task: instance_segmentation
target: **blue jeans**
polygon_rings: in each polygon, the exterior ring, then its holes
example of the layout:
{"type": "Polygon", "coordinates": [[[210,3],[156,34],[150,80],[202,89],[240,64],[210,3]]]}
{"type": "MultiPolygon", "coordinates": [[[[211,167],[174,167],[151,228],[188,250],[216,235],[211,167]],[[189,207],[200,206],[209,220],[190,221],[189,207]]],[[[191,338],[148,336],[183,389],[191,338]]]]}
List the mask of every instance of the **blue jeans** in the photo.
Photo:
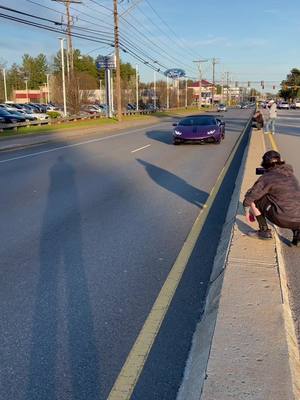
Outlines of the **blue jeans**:
{"type": "Polygon", "coordinates": [[[267,121],[265,131],[268,132],[272,132],[274,135],[275,131],[275,120],[277,119],[273,118],[271,118],[267,121]]]}

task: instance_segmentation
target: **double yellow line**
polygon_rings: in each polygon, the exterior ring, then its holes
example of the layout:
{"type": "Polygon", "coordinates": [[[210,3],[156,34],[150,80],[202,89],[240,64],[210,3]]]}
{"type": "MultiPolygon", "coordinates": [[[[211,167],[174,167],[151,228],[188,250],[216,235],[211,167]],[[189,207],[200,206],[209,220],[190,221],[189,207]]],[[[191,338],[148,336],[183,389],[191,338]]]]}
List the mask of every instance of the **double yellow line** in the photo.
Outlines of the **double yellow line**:
{"type": "Polygon", "coordinates": [[[279,152],[278,147],[272,134],[270,132],[269,134],[269,138],[271,143],[272,149],[278,152],[279,152]]]}
{"type": "Polygon", "coordinates": [[[240,144],[253,118],[251,118],[242,132],[224,166],[206,202],[200,212],[180,252],[144,324],[129,354],[121,371],[114,384],[108,397],[108,400],[128,400],[130,399],[157,335],[177,289],[187,265],[190,257],[198,239],[208,215],[214,201],[233,159],[240,144]]]}

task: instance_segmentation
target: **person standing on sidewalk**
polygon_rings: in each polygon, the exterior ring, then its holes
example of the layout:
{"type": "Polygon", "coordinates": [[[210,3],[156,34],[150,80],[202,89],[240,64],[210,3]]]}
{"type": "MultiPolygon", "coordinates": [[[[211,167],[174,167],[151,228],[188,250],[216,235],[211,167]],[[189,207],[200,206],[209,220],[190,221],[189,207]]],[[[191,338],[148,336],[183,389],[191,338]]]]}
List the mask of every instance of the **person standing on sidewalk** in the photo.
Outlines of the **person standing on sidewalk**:
{"type": "Polygon", "coordinates": [[[277,118],[277,106],[274,100],[271,100],[269,103],[269,116],[266,127],[266,133],[268,133],[268,132],[274,135],[275,133],[275,122],[277,118]]]}
{"type": "Polygon", "coordinates": [[[285,164],[278,152],[272,150],[265,153],[263,156],[261,165],[264,169],[264,173],[246,193],[243,203],[247,221],[252,222],[254,216],[259,224],[259,229],[248,233],[249,236],[260,239],[272,239],[272,234],[267,223],[267,219],[274,224],[282,228],[292,229],[293,235],[292,245],[300,246],[300,186],[298,181],[294,175],[292,166],[285,164]]]}

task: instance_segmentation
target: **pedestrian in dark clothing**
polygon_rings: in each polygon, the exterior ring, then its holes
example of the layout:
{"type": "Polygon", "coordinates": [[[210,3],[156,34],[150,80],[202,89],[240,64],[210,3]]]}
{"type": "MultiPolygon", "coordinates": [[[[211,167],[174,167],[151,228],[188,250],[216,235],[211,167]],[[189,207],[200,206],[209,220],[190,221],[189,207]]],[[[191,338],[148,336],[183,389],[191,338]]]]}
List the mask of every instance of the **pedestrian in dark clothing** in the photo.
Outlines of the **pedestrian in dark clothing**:
{"type": "Polygon", "coordinates": [[[265,171],[264,173],[247,192],[243,203],[245,210],[247,220],[251,222],[251,215],[255,217],[259,226],[259,230],[254,232],[249,233],[250,236],[262,239],[269,239],[273,237],[267,223],[267,219],[279,227],[291,229],[293,232],[293,245],[300,246],[300,188],[299,183],[294,175],[292,166],[286,164],[282,161],[279,153],[275,151],[269,151],[264,154],[261,164],[265,171]]]}
{"type": "Polygon", "coordinates": [[[254,114],[253,119],[253,121],[257,129],[262,129],[264,125],[264,121],[263,116],[260,110],[259,110],[254,114]]]}

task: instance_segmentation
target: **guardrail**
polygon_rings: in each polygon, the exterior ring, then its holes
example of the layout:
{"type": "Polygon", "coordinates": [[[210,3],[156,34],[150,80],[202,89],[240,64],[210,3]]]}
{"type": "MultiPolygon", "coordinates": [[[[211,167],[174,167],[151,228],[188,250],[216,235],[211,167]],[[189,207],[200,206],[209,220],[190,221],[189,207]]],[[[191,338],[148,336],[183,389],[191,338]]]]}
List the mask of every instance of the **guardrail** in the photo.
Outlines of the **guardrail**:
{"type": "MultiPolygon", "coordinates": [[[[76,115],[68,117],[58,118],[51,118],[44,120],[29,121],[11,124],[10,123],[0,124],[0,132],[3,132],[5,130],[17,130],[23,127],[27,127],[29,128],[33,126],[54,125],[58,125],[64,123],[79,121],[84,120],[92,120],[106,118],[106,114],[94,114],[90,115],[76,115]]],[[[156,111],[152,110],[142,110],[136,111],[131,111],[121,113],[124,115],[143,115],[152,114],[156,111]]]]}
{"type": "MultiPolygon", "coordinates": [[[[30,121],[12,124],[7,123],[3,124],[4,123],[0,124],[0,132],[7,130],[17,130],[20,128],[26,127],[28,128],[36,126],[53,125],[58,125],[64,123],[79,121],[84,120],[92,120],[106,118],[106,114],[96,114],[92,115],[84,114],[82,115],[75,115],[67,117],[57,118],[50,118],[46,120],[42,120],[30,121]]],[[[152,114],[156,112],[155,110],[141,110],[137,111],[133,110],[131,111],[127,111],[122,113],[123,116],[130,115],[148,115],[152,114]]],[[[156,111],[166,112],[171,111],[175,111],[179,108],[170,108],[168,109],[161,109],[156,111]]],[[[183,110],[183,106],[178,109],[183,110]]],[[[187,110],[190,108],[188,106],[187,110]]]]}

